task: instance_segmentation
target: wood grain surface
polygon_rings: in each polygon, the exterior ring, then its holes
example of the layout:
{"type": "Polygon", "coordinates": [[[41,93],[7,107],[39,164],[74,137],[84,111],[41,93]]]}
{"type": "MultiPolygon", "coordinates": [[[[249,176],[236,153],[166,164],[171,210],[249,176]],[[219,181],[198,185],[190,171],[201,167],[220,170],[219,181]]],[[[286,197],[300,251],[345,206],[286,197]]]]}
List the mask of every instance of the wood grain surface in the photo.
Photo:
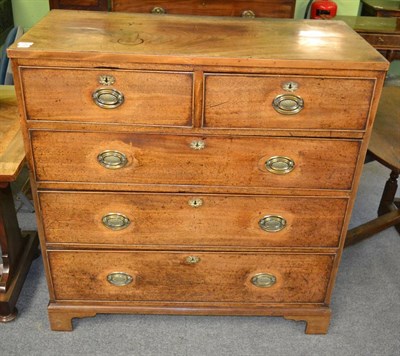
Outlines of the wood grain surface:
{"type": "Polygon", "coordinates": [[[343,22],[282,19],[237,19],[226,17],[204,17],[171,15],[167,16],[156,16],[149,14],[82,12],[54,10],[7,50],[10,58],[33,58],[72,59],[79,61],[101,60],[105,65],[115,62],[190,64],[206,65],[221,64],[235,66],[275,66],[279,60],[279,67],[296,68],[383,70],[388,69],[388,62],[373,48],[343,22]],[[29,45],[18,45],[22,42],[29,45]]]}
{"type": "Polygon", "coordinates": [[[277,76],[224,75],[211,74],[205,73],[204,127],[255,128],[264,128],[311,129],[364,130],[369,113],[371,99],[375,85],[374,80],[364,79],[353,79],[289,76],[290,77],[277,76]],[[304,101],[304,109],[297,114],[289,115],[284,115],[275,111],[272,104],[274,98],[280,95],[289,93],[299,97],[304,101]],[[299,88],[291,93],[283,89],[285,83],[293,83],[299,88]]]}
{"type": "Polygon", "coordinates": [[[150,313],[212,315],[273,315],[307,322],[306,333],[327,333],[330,316],[329,306],[348,225],[388,62],[363,39],[342,22],[281,19],[255,19],[143,14],[53,11],[7,51],[13,63],[25,144],[32,173],[32,187],[37,210],[42,249],[50,294],[49,316],[52,330],[72,330],[71,318],[93,316],[99,313],[150,313]],[[275,113],[271,101],[283,92],[298,95],[304,100],[304,108],[299,114],[287,116],[275,113]],[[103,87],[122,91],[126,101],[116,109],[104,110],[93,103],[92,92],[103,87]],[[127,164],[121,169],[108,169],[99,164],[98,155],[112,149],[127,156],[127,164]],[[288,225],[276,234],[261,231],[258,220],[267,215],[283,216],[288,225]],[[290,173],[279,175],[267,171],[266,162],[277,155],[294,161],[294,168],[290,173]],[[107,213],[122,213],[130,219],[130,224],[125,230],[111,231],[100,222],[107,213]],[[258,273],[274,274],[277,283],[267,289],[254,286],[250,281],[258,273]],[[106,278],[112,272],[124,272],[132,275],[132,283],[122,287],[111,285],[106,278]],[[100,74],[112,74],[117,80],[109,85],[99,82],[100,74]],[[202,199],[202,205],[195,208],[187,203],[192,199],[202,199]],[[284,87],[287,81],[297,82],[298,89],[284,87]],[[186,261],[191,256],[198,262],[191,264],[186,261]]]}
{"type": "Polygon", "coordinates": [[[21,72],[23,85],[27,88],[25,92],[25,100],[28,120],[63,120],[67,121],[139,124],[146,126],[155,126],[159,125],[172,126],[186,126],[191,125],[192,115],[192,73],[146,72],[106,70],[94,70],[27,68],[21,72]],[[102,108],[95,104],[92,95],[97,89],[111,89],[117,90],[124,95],[124,101],[121,106],[113,109],[102,108]],[[103,75],[113,76],[115,83],[111,86],[100,85],[99,78],[103,75]]]}
{"type": "Polygon", "coordinates": [[[175,185],[214,185],[229,188],[229,186],[286,188],[337,189],[347,190],[351,189],[360,143],[355,140],[336,140],[289,138],[285,139],[273,138],[220,137],[128,134],[77,132],[60,132],[32,131],[31,135],[35,161],[35,173],[38,181],[54,181],[116,183],[133,183],[175,185]],[[97,162],[97,155],[107,150],[116,150],[125,154],[128,160],[127,165],[120,169],[106,169],[97,162]],[[295,168],[288,174],[280,175],[268,172],[264,164],[273,156],[282,156],[291,158],[295,163],[295,168]],[[206,148],[199,150],[191,148],[191,143],[199,140],[204,142],[206,148]]]}
{"type": "Polygon", "coordinates": [[[17,100],[15,94],[14,86],[0,86],[0,182],[10,182],[15,180],[22,166],[25,159],[25,154],[19,119],[17,100]]]}
{"type": "Polygon", "coordinates": [[[175,253],[135,252],[53,251],[48,253],[56,300],[75,300],[146,301],[221,302],[264,303],[268,302],[293,303],[323,303],[330,276],[333,259],[332,255],[232,253],[199,253],[190,251],[175,253]],[[258,273],[268,273],[276,276],[276,282],[272,287],[262,288],[254,286],[250,280],[258,273]],[[132,276],[133,282],[125,286],[113,286],[107,280],[108,273],[123,272],[132,276]],[[187,264],[186,258],[192,255],[199,257],[201,261],[194,265],[187,264]]]}
{"type": "Polygon", "coordinates": [[[248,196],[169,194],[146,194],[53,192],[41,192],[39,195],[47,243],[78,243],[86,245],[125,245],[130,248],[136,245],[142,245],[150,247],[159,245],[171,249],[183,246],[202,247],[248,248],[253,247],[337,247],[347,203],[347,199],[307,198],[292,197],[248,196]],[[102,224],[102,217],[112,212],[122,214],[129,218],[130,223],[125,229],[113,231],[102,224]],[[266,232],[260,228],[259,221],[266,215],[282,216],[286,221],[286,227],[278,232],[266,232]],[[202,206],[194,208],[188,203],[193,199],[201,199],[202,206]]]}

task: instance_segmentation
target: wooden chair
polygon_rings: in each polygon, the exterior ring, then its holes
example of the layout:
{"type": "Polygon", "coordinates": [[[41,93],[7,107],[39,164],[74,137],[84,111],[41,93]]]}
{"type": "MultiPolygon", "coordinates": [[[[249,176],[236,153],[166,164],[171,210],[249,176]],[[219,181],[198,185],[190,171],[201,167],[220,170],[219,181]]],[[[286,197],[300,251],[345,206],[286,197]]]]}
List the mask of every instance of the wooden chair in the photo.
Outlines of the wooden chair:
{"type": "Polygon", "coordinates": [[[394,225],[400,234],[400,199],[395,197],[397,186],[397,181],[400,171],[400,87],[392,87],[384,87],[379,106],[368,150],[368,154],[374,159],[391,170],[390,177],[386,183],[378,209],[378,217],[362,225],[348,231],[345,246],[349,246],[375,234],[394,225]]]}

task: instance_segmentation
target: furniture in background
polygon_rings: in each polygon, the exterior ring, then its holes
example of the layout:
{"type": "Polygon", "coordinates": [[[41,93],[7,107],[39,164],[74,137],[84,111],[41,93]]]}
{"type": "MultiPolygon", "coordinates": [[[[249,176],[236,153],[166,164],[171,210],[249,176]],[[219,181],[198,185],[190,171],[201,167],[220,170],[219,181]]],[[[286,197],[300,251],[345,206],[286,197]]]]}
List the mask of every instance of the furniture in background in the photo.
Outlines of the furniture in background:
{"type": "Polygon", "coordinates": [[[361,15],[364,16],[390,17],[400,17],[400,0],[361,0],[362,6],[361,15]]]}
{"type": "Polygon", "coordinates": [[[239,0],[187,0],[183,1],[169,0],[111,0],[107,6],[107,1],[89,0],[50,0],[50,8],[70,9],[102,10],[107,12],[108,6],[112,11],[123,12],[152,13],[157,14],[178,14],[197,15],[220,16],[266,17],[285,18],[293,18],[295,9],[295,0],[251,0],[247,1],[239,0]]]}
{"type": "Polygon", "coordinates": [[[0,268],[0,322],[7,322],[12,320],[16,317],[17,313],[15,306],[21,289],[32,260],[38,254],[38,240],[36,232],[31,232],[21,233],[18,224],[10,183],[16,180],[25,160],[25,155],[14,88],[13,86],[0,86],[0,246],[2,261],[0,268]]]}
{"type": "Polygon", "coordinates": [[[130,313],[216,315],[266,315],[306,321],[306,333],[327,333],[330,317],[330,300],[358,183],[381,90],[389,63],[347,26],[339,21],[267,20],[250,21],[231,17],[210,17],[89,12],[53,11],[20,39],[26,43],[35,42],[34,48],[23,48],[15,43],[8,51],[13,63],[26,145],[30,148],[28,162],[33,173],[32,187],[39,218],[38,227],[50,295],[49,316],[52,330],[72,330],[72,319],[93,316],[99,313],[130,313]]]}
{"type": "Polygon", "coordinates": [[[294,18],[295,0],[251,0],[249,1],[235,0],[228,1],[224,0],[190,0],[184,1],[162,0],[112,0],[111,7],[112,11],[117,11],[143,13],[174,14],[200,15],[215,16],[231,16],[256,17],[294,18]]]}
{"type": "Polygon", "coordinates": [[[384,87],[380,101],[369,145],[368,152],[371,157],[391,170],[390,177],[386,183],[379,206],[377,218],[358,227],[349,230],[346,239],[346,246],[352,245],[385,229],[394,225],[400,234],[400,199],[395,197],[398,185],[397,181],[400,171],[400,108],[399,104],[400,96],[400,87],[392,86],[394,87],[384,87]]]}
{"type": "Polygon", "coordinates": [[[334,20],[341,20],[347,23],[351,28],[357,32],[368,42],[375,48],[381,52],[390,62],[396,59],[400,59],[400,17],[381,17],[359,16],[336,16],[334,20]]]}
{"type": "Polygon", "coordinates": [[[12,5],[11,0],[0,0],[0,45],[2,45],[7,35],[12,28],[13,26],[13,20],[12,5]]]}
{"type": "Polygon", "coordinates": [[[103,11],[108,11],[109,4],[109,0],[49,0],[50,9],[63,9],[80,10],[103,11]]]}

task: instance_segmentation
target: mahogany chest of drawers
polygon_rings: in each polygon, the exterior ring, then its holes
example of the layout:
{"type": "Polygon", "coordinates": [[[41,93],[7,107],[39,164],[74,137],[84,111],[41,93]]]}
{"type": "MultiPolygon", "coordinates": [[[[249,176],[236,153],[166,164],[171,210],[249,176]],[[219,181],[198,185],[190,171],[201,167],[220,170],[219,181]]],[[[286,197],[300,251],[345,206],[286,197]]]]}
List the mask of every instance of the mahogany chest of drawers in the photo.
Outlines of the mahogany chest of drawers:
{"type": "Polygon", "coordinates": [[[72,319],[104,313],[148,313],[214,315],[267,315],[307,321],[307,333],[327,333],[330,317],[329,304],[371,129],[388,63],[382,56],[343,23],[332,21],[258,20],[114,13],[74,12],[55,10],[9,49],[15,74],[26,149],[31,171],[42,248],[50,296],[49,313],[52,330],[72,330],[72,319]]]}

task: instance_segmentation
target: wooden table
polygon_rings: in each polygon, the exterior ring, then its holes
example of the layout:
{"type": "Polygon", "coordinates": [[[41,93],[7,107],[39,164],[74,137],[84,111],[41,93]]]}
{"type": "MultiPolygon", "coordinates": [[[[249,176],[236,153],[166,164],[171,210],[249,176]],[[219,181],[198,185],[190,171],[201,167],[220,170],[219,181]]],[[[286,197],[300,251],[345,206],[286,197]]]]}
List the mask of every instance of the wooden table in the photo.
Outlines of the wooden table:
{"type": "Polygon", "coordinates": [[[33,257],[37,252],[38,240],[36,231],[22,234],[18,225],[10,183],[16,179],[23,165],[25,159],[25,155],[20,127],[15,94],[13,86],[0,86],[0,244],[2,256],[2,263],[0,266],[0,322],[7,322],[12,320],[16,317],[17,311],[15,307],[18,297],[33,257]]]}
{"type": "Polygon", "coordinates": [[[389,61],[396,59],[400,59],[400,17],[378,17],[356,16],[336,16],[334,20],[341,20],[347,23],[351,28],[357,32],[368,42],[375,48],[381,52],[389,61]]]}
{"type": "Polygon", "coordinates": [[[361,0],[362,4],[362,10],[361,15],[364,16],[391,17],[400,17],[400,1],[396,0],[361,0]]]}

